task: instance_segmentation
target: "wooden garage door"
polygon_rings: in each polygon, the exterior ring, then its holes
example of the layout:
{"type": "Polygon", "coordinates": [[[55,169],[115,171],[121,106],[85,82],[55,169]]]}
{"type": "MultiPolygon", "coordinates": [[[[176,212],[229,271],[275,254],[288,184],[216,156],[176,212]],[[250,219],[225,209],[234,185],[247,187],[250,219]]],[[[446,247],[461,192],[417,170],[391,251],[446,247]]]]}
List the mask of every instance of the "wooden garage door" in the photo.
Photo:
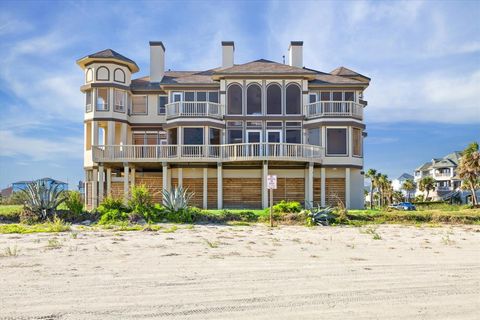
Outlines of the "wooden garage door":
{"type": "Polygon", "coordinates": [[[116,182],[111,182],[111,196],[116,199],[123,199],[124,195],[124,183],[122,182],[114,181],[116,182]]]}
{"type": "Polygon", "coordinates": [[[163,182],[162,175],[157,175],[153,176],[136,176],[135,179],[135,183],[137,186],[140,185],[145,185],[148,189],[150,193],[155,204],[156,203],[161,203],[163,198],[162,194],[163,182]]]}
{"type": "Polygon", "coordinates": [[[314,200],[313,198],[314,204],[315,205],[321,202],[321,178],[314,178],[313,181],[313,194],[314,200]]]}
{"type": "Polygon", "coordinates": [[[217,202],[217,196],[218,192],[217,187],[217,178],[208,178],[207,183],[208,181],[207,190],[207,205],[209,209],[212,209],[217,208],[218,203],[217,202]]]}
{"type": "Polygon", "coordinates": [[[326,178],[326,204],[330,206],[337,206],[338,204],[339,198],[345,205],[345,179],[343,178],[326,178]]]}
{"type": "Polygon", "coordinates": [[[223,178],[223,204],[225,208],[261,208],[261,187],[262,183],[260,178],[223,178]]]}
{"type": "Polygon", "coordinates": [[[193,198],[191,200],[190,205],[202,208],[203,204],[203,179],[201,178],[184,178],[182,181],[184,189],[188,188],[188,192],[193,192],[194,194],[193,198]]]}
{"type": "Polygon", "coordinates": [[[289,201],[297,201],[303,204],[305,200],[305,178],[285,178],[277,177],[277,189],[273,193],[273,199],[274,203],[278,203],[282,200],[289,201]]]}

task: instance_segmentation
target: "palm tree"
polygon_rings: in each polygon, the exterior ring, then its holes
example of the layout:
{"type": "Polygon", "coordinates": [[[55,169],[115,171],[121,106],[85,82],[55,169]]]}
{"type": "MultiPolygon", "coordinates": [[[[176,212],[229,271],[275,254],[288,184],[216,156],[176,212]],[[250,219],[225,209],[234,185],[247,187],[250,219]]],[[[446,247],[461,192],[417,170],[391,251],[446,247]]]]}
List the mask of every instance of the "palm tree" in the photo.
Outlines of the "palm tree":
{"type": "Polygon", "coordinates": [[[429,192],[435,189],[435,181],[431,176],[427,176],[423,178],[422,178],[419,183],[419,190],[423,192],[426,191],[425,202],[428,198],[429,192]]]}
{"type": "Polygon", "coordinates": [[[377,172],[375,169],[369,169],[366,174],[366,177],[370,179],[371,183],[370,190],[370,208],[372,211],[373,207],[373,192],[375,185],[375,179],[377,172]]]}
{"type": "Polygon", "coordinates": [[[384,206],[386,197],[388,195],[389,189],[388,187],[390,183],[389,184],[388,176],[384,174],[379,174],[376,181],[377,185],[378,190],[379,188],[380,194],[380,207],[384,206]]]}
{"type": "Polygon", "coordinates": [[[407,198],[410,203],[410,193],[416,189],[416,186],[413,180],[411,179],[407,179],[403,184],[401,188],[407,192],[407,198]]]}
{"type": "Polygon", "coordinates": [[[457,173],[462,180],[464,187],[470,189],[472,193],[472,203],[474,206],[478,205],[478,200],[476,194],[476,189],[480,187],[480,157],[479,146],[477,142],[474,142],[469,145],[462,153],[459,165],[457,169],[457,173]]]}

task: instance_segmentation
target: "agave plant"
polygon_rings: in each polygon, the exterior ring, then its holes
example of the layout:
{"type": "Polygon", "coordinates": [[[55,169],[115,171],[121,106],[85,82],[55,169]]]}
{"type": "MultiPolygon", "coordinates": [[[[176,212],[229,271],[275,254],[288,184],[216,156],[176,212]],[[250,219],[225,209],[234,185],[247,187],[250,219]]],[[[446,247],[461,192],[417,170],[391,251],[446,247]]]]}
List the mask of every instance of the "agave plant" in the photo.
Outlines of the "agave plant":
{"type": "Polygon", "coordinates": [[[52,214],[59,204],[65,201],[64,191],[59,184],[46,184],[45,181],[39,181],[34,181],[26,184],[26,189],[22,190],[25,198],[25,207],[32,212],[38,215],[41,219],[45,219],[52,214]]]}
{"type": "Polygon", "coordinates": [[[188,188],[185,189],[181,186],[177,186],[170,191],[164,189],[162,191],[164,202],[164,206],[168,212],[173,213],[178,213],[179,211],[183,211],[187,209],[190,201],[195,194],[191,192],[188,192],[188,188]]]}

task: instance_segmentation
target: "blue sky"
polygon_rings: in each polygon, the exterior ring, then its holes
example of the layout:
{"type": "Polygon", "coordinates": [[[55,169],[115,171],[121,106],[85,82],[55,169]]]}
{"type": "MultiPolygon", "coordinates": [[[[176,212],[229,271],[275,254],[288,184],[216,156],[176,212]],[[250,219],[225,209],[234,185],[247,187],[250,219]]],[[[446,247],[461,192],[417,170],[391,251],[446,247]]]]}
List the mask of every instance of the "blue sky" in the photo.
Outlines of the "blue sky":
{"type": "Polygon", "coordinates": [[[83,73],[74,62],[80,57],[109,47],[136,61],[140,68],[139,77],[148,74],[149,51],[148,40],[162,40],[166,47],[166,68],[182,70],[208,69],[219,65],[221,40],[234,40],[236,45],[235,62],[240,63],[260,58],[281,61],[291,40],[304,40],[304,65],[327,72],[343,65],[373,78],[365,97],[370,103],[365,111],[368,137],[365,141],[365,168],[374,167],[392,177],[411,171],[423,162],[463,148],[470,142],[480,139],[480,1],[394,1],[240,2],[200,2],[113,1],[103,2],[81,1],[30,2],[26,1],[1,1],[0,6],[0,48],[2,55],[0,74],[0,108],[2,116],[0,127],[0,188],[14,181],[48,176],[67,181],[72,185],[83,179],[83,98],[79,88],[83,81],[83,73]]]}

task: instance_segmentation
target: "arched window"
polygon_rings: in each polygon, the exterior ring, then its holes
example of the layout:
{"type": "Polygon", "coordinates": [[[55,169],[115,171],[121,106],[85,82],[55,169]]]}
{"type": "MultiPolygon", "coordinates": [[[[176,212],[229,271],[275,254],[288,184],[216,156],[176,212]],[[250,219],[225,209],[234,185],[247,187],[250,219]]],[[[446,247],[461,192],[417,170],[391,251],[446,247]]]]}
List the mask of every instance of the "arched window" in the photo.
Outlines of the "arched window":
{"type": "Polygon", "coordinates": [[[282,109],[281,102],[282,98],[281,97],[281,88],[278,84],[273,84],[268,86],[267,91],[267,114],[281,114],[282,112],[281,107],[282,109]]]}
{"type": "Polygon", "coordinates": [[[286,93],[286,114],[300,114],[301,112],[301,94],[300,89],[297,85],[291,84],[287,86],[286,93]]]}
{"type": "Polygon", "coordinates": [[[228,91],[228,114],[242,114],[242,89],[239,85],[235,84],[229,86],[228,91]]]}
{"type": "Polygon", "coordinates": [[[93,70],[90,68],[88,68],[86,72],[86,82],[88,83],[93,81],[93,70]]]}
{"type": "Polygon", "coordinates": [[[261,88],[260,86],[256,84],[251,84],[247,89],[247,114],[250,115],[261,115],[262,111],[261,104],[262,97],[261,92],[261,88]]]}
{"type": "Polygon", "coordinates": [[[125,74],[123,70],[119,68],[118,68],[114,70],[114,81],[118,82],[125,83],[125,74]]]}
{"type": "Polygon", "coordinates": [[[105,81],[109,81],[109,72],[108,68],[102,66],[97,69],[96,75],[96,79],[99,80],[105,81]]]}

